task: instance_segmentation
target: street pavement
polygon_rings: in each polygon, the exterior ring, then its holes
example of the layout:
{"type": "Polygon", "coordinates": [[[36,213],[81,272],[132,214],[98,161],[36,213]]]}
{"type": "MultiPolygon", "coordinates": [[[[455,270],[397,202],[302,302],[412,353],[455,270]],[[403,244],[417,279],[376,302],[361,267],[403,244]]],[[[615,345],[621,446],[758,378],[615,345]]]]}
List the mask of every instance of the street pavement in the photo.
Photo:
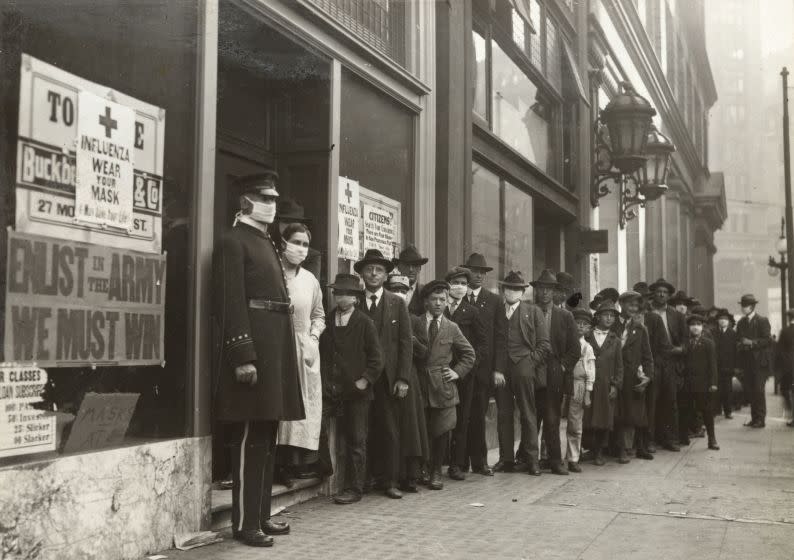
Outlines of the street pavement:
{"type": "Polygon", "coordinates": [[[750,414],[747,408],[735,414],[733,420],[717,419],[718,452],[708,450],[706,439],[696,439],[679,454],[660,450],[653,461],[632,460],[627,466],[609,462],[603,468],[583,463],[584,473],[567,476],[512,474],[498,474],[493,478],[470,474],[463,483],[445,479],[444,491],[425,490],[397,501],[373,494],[354,506],[339,506],[322,497],[294,507],[275,518],[291,522],[292,534],[276,538],[275,548],[253,549],[235,543],[227,533],[225,542],[187,552],[165,551],[170,560],[327,559],[514,559],[651,560],[751,558],[755,560],[794,559],[794,429],[786,427],[779,398],[769,394],[767,428],[760,430],[742,427],[750,414]]]}

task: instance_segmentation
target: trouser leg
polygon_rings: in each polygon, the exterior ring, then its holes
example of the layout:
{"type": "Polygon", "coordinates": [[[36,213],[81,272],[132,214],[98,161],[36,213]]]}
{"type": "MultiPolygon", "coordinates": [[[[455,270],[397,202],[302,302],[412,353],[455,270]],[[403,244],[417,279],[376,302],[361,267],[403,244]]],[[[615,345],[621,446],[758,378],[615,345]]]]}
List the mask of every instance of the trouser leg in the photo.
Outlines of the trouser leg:
{"type": "Polygon", "coordinates": [[[536,375],[530,359],[525,357],[518,363],[510,366],[514,374],[510,377],[516,399],[516,406],[518,407],[521,421],[521,442],[531,463],[537,465],[539,461],[539,455],[537,421],[537,413],[535,396],[536,384],[536,375]]]}
{"type": "Polygon", "coordinates": [[[656,431],[656,414],[658,395],[658,381],[654,380],[647,386],[645,396],[648,421],[648,433],[653,437],[655,437],[656,431]]]}
{"type": "Polygon", "coordinates": [[[766,412],[766,401],[765,388],[768,372],[765,370],[759,370],[756,372],[755,387],[755,407],[757,411],[757,418],[759,422],[765,422],[766,412]]]}
{"type": "MultiPolygon", "coordinates": [[[[539,441],[539,455],[540,459],[548,460],[548,450],[545,446],[547,443],[545,436],[545,432],[546,422],[544,421],[547,408],[547,387],[536,387],[535,392],[536,423],[539,441]]],[[[521,457],[524,461],[528,460],[528,455],[522,443],[519,448],[521,457]]]]}
{"type": "Polygon", "coordinates": [[[721,372],[719,379],[719,400],[722,413],[726,415],[732,413],[732,377],[731,372],[721,372]]]}
{"type": "Polygon", "coordinates": [[[450,432],[446,432],[443,434],[432,439],[431,462],[431,473],[439,474],[443,465],[445,453],[449,445],[450,437],[450,432]]]}
{"type": "Polygon", "coordinates": [[[490,398],[489,392],[489,387],[485,385],[479,380],[475,378],[472,400],[472,405],[470,413],[467,446],[472,469],[479,469],[487,465],[486,422],[487,411],[490,398]]]}
{"type": "Polygon", "coordinates": [[[617,443],[619,452],[625,452],[634,445],[635,426],[623,425],[617,431],[617,443]]]}
{"type": "Polygon", "coordinates": [[[231,451],[233,483],[232,494],[232,523],[234,531],[249,530],[260,530],[262,522],[270,518],[270,496],[272,492],[273,473],[275,458],[275,442],[278,423],[274,421],[249,421],[235,424],[232,428],[233,435],[231,451]]]}
{"type": "Polygon", "coordinates": [[[450,449],[450,465],[456,465],[463,470],[467,472],[469,465],[468,456],[469,458],[468,440],[474,388],[474,375],[470,375],[458,382],[459,402],[456,408],[457,423],[452,433],[450,449]]]}
{"type": "Polygon", "coordinates": [[[583,426],[585,383],[583,380],[574,380],[573,385],[573,391],[569,399],[569,404],[566,431],[567,440],[566,445],[566,461],[575,463],[579,461],[581,451],[583,426]]]}
{"type": "Polygon", "coordinates": [[[678,411],[679,409],[678,422],[678,437],[679,441],[687,441],[689,438],[689,427],[692,422],[692,418],[694,414],[693,405],[691,401],[691,394],[686,391],[682,390],[677,393],[678,411]]]}
{"type": "Polygon", "coordinates": [[[515,404],[514,389],[512,381],[513,377],[510,366],[505,374],[506,382],[504,386],[495,388],[495,397],[497,408],[497,425],[500,453],[500,460],[506,463],[513,463],[515,460],[515,437],[514,418],[515,404]]]}
{"type": "Polygon", "coordinates": [[[345,402],[344,420],[347,462],[347,482],[345,490],[352,490],[360,495],[363,491],[366,475],[367,449],[369,422],[370,401],[362,399],[345,402]]]}
{"type": "Polygon", "coordinates": [[[661,369],[658,379],[659,382],[656,407],[656,436],[659,442],[663,444],[675,441],[677,438],[677,417],[679,413],[677,403],[676,375],[671,365],[665,364],[661,369]]]}
{"type": "Polygon", "coordinates": [[[400,468],[400,427],[399,423],[400,403],[391,393],[388,380],[382,376],[375,384],[375,400],[374,404],[376,424],[376,428],[371,439],[377,439],[379,443],[379,450],[381,455],[382,477],[387,488],[396,486],[398,481],[400,468]]]}
{"type": "Polygon", "coordinates": [[[549,381],[546,391],[546,399],[544,411],[543,433],[549,460],[552,465],[559,465],[562,461],[560,434],[562,395],[561,380],[556,380],[553,382],[549,381]]]}

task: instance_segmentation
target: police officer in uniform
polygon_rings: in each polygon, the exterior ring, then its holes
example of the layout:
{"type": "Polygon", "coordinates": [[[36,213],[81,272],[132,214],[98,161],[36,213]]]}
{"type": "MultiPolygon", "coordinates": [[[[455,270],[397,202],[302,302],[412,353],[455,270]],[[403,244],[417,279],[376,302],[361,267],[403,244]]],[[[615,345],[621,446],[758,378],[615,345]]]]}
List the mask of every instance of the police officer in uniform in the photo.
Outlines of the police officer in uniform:
{"type": "Polygon", "coordinates": [[[217,372],[215,402],[217,418],[225,429],[226,440],[231,446],[233,485],[233,502],[232,521],[234,538],[249,546],[268,547],[273,545],[273,536],[289,533],[289,524],[270,521],[270,507],[278,421],[305,419],[298,373],[297,358],[292,325],[291,306],[281,262],[267,229],[275,218],[278,193],[276,189],[277,173],[270,172],[241,177],[235,182],[240,195],[240,208],[233,228],[224,235],[215,253],[213,274],[216,314],[222,331],[222,351],[217,372]]]}

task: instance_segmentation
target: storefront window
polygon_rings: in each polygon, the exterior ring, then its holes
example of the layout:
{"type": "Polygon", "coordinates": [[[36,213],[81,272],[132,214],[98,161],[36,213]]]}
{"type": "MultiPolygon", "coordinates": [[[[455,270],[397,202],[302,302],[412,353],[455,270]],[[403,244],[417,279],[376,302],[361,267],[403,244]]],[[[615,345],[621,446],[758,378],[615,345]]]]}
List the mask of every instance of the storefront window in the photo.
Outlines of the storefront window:
{"type": "Polygon", "coordinates": [[[492,107],[493,116],[492,123],[493,132],[509,145],[545,172],[550,169],[550,147],[553,112],[553,107],[541,90],[512,60],[500,47],[495,40],[491,44],[493,62],[492,107]]]}
{"type": "MultiPolygon", "coordinates": [[[[17,3],[0,13],[0,49],[3,53],[0,95],[0,191],[4,204],[0,219],[1,308],[4,314],[3,361],[39,362],[47,374],[39,402],[22,402],[10,387],[9,371],[0,371],[0,464],[188,435],[190,411],[186,405],[193,372],[189,367],[189,303],[194,267],[190,254],[191,212],[194,196],[197,3],[152,3],[142,12],[136,4],[119,0],[105,0],[80,10],[63,9],[56,3],[44,10],[41,2],[17,3]],[[77,187],[69,177],[81,164],[76,150],[89,150],[74,141],[87,135],[93,99],[106,110],[99,113],[100,137],[118,141],[119,154],[130,153],[130,165],[119,172],[120,198],[132,195],[130,228],[111,227],[99,245],[95,226],[65,218],[89,209],[76,203],[77,187]],[[24,423],[26,416],[45,429],[33,434],[24,423]],[[58,292],[47,287],[60,269],[58,292]],[[50,166],[26,164],[27,155],[50,166]],[[42,139],[64,136],[60,146],[42,139]],[[82,269],[79,255],[93,255],[82,269]],[[26,434],[18,439],[5,437],[20,430],[26,434]],[[54,214],[32,216],[30,209],[54,214]],[[24,166],[18,182],[17,160],[24,166]],[[47,74],[61,72],[59,82],[47,74]],[[105,302],[91,309],[89,301],[105,302]]],[[[122,213],[103,213],[96,197],[92,217],[123,222],[122,213]]],[[[111,205],[113,196],[101,202],[111,205]]]]}
{"type": "Polygon", "coordinates": [[[486,40],[476,29],[473,33],[473,40],[475,59],[474,80],[475,78],[474,100],[473,109],[476,114],[484,119],[487,119],[487,83],[488,77],[487,73],[488,69],[487,64],[486,40]]]}
{"type": "Polygon", "coordinates": [[[533,202],[531,197],[506,181],[504,194],[505,202],[505,264],[508,269],[522,271],[527,279],[531,275],[532,267],[533,209],[533,202]]]}

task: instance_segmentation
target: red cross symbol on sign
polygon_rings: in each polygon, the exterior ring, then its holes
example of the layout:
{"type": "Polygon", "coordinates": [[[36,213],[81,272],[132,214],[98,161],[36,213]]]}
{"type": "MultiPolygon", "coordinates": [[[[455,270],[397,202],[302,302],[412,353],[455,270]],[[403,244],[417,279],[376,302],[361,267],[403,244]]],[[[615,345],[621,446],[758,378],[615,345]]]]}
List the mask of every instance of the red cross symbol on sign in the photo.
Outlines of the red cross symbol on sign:
{"type": "Polygon", "coordinates": [[[99,116],[99,124],[105,128],[105,133],[107,138],[111,138],[111,130],[118,128],[117,120],[111,118],[111,110],[109,106],[106,105],[105,114],[99,116]]]}
{"type": "Polygon", "coordinates": [[[344,193],[348,201],[348,205],[352,203],[352,194],[353,194],[348,184],[347,183],[345,189],[344,193]]]}

